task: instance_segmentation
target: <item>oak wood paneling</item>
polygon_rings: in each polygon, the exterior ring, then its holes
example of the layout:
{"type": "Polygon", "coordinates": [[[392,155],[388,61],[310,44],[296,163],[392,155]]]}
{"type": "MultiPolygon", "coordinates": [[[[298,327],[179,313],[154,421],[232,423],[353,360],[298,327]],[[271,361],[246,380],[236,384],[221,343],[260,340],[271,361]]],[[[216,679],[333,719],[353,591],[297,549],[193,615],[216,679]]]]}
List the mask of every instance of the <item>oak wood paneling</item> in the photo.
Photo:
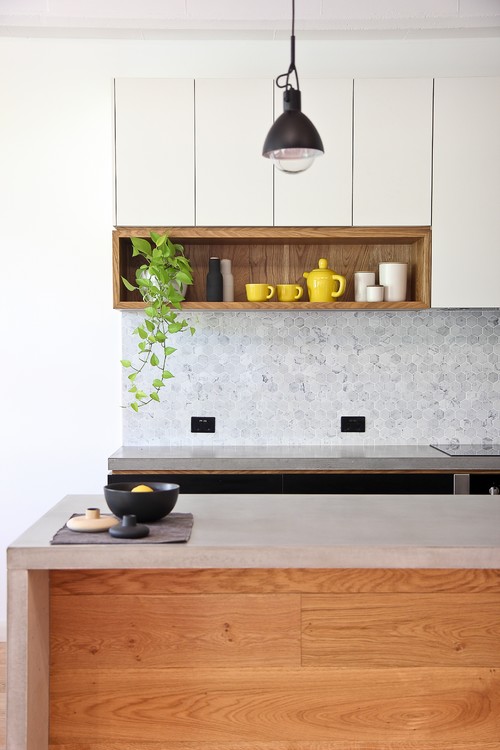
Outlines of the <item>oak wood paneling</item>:
{"type": "Polygon", "coordinates": [[[155,742],[95,742],[88,739],[84,742],[57,744],[49,744],[49,750],[498,750],[498,742],[446,741],[435,742],[431,740],[422,742],[418,741],[391,742],[374,740],[366,741],[348,741],[344,740],[320,741],[252,742],[242,741],[216,742],[197,742],[169,741],[168,745],[155,742]]]}
{"type": "Polygon", "coordinates": [[[74,594],[89,594],[144,595],[193,593],[411,593],[429,593],[433,592],[454,593],[500,593],[500,570],[387,569],[269,569],[166,569],[162,570],[55,570],[50,573],[51,596],[68,596],[74,594]]]}
{"type": "Polygon", "coordinates": [[[279,666],[296,667],[300,665],[300,596],[292,594],[262,595],[255,594],[199,595],[126,596],[109,594],[53,597],[51,609],[51,670],[56,671],[65,667],[106,669],[115,667],[118,662],[122,668],[135,667],[145,669],[210,666],[216,667],[279,666]]]}
{"type": "Polygon", "coordinates": [[[195,750],[500,750],[500,710],[499,635],[500,570],[258,570],[203,570],[51,571],[51,611],[50,750],[195,750]]]}
{"type": "Polygon", "coordinates": [[[352,667],[399,666],[473,666],[500,667],[500,597],[496,594],[337,594],[333,595],[303,595],[303,664],[307,666],[324,666],[328,665],[352,667]]]}
{"type": "Polygon", "coordinates": [[[167,749],[170,742],[245,742],[293,741],[297,742],[354,741],[394,743],[415,742],[498,742],[500,735],[500,679],[494,669],[396,669],[304,669],[195,670],[63,670],[51,678],[51,743],[56,744],[87,740],[90,732],[95,740],[118,742],[164,742],[167,749]]]}

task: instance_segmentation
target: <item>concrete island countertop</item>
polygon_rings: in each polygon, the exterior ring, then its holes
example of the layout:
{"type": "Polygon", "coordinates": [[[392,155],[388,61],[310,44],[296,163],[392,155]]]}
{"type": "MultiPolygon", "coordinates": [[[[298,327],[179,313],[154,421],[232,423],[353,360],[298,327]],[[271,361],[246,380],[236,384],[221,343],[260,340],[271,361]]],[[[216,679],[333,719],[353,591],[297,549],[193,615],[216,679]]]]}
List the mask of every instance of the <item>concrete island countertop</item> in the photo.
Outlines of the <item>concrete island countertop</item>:
{"type": "Polygon", "coordinates": [[[174,511],[194,513],[194,525],[189,543],[138,545],[50,545],[50,539],[73,513],[84,513],[87,507],[100,507],[103,512],[109,512],[102,495],[69,495],[56,505],[8,548],[8,567],[11,572],[28,570],[118,568],[264,568],[268,567],[359,568],[500,568],[500,496],[468,495],[211,495],[181,494],[174,511]]]}
{"type": "Polygon", "coordinates": [[[321,446],[122,446],[108,458],[109,471],[179,471],[274,472],[327,471],[350,472],[383,471],[472,472],[477,471],[500,472],[500,456],[450,456],[428,445],[402,446],[321,446]]]}

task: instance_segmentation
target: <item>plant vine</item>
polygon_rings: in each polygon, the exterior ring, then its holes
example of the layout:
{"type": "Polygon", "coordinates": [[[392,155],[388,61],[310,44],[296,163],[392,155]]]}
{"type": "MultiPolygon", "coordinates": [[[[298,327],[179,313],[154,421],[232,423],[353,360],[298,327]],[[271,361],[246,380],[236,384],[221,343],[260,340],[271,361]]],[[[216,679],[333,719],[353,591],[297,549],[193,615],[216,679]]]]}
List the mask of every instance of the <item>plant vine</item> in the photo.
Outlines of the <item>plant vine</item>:
{"type": "Polygon", "coordinates": [[[153,402],[160,402],[160,392],[168,380],[174,377],[167,365],[167,360],[177,349],[169,344],[171,336],[189,328],[192,336],[196,330],[184,319],[180,320],[177,310],[181,310],[181,303],[185,298],[183,291],[186,286],[193,284],[193,273],[189,260],[185,257],[183,245],[170,241],[168,236],[150,232],[154,246],[145,238],[132,238],[132,257],[142,256],[145,261],[136,271],[135,285],[122,276],[122,282],[129,291],[138,290],[146,304],[144,321],[132,332],[138,337],[138,350],[136,363],[122,358],[121,363],[124,368],[132,370],[128,375],[130,383],[128,390],[133,399],[129,405],[135,412],[153,402]],[[153,368],[150,378],[145,377],[149,368],[153,368]]]}

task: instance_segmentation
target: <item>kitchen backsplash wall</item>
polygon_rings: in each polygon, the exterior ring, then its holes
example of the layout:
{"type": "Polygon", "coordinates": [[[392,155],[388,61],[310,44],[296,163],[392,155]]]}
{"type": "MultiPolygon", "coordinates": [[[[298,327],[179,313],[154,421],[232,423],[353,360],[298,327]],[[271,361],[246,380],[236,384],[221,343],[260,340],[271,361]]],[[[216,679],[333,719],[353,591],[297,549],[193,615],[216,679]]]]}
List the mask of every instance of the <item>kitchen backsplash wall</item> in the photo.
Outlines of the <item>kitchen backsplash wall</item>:
{"type": "MultiPolygon", "coordinates": [[[[182,333],[175,338],[178,349],[170,358],[169,367],[175,376],[162,393],[162,402],[135,414],[130,408],[123,411],[123,445],[220,445],[423,444],[459,440],[463,442],[500,441],[500,334],[498,310],[481,310],[429,310],[418,312],[343,311],[335,312],[188,312],[185,318],[197,328],[194,336],[182,333]],[[191,416],[216,416],[215,434],[191,434],[190,427],[191,416]],[[366,416],[366,433],[340,433],[340,416],[366,416]]],[[[123,312],[123,358],[134,359],[137,344],[132,333],[142,313],[123,312]]],[[[128,404],[128,379],[123,371],[123,404],[128,404]]]]}

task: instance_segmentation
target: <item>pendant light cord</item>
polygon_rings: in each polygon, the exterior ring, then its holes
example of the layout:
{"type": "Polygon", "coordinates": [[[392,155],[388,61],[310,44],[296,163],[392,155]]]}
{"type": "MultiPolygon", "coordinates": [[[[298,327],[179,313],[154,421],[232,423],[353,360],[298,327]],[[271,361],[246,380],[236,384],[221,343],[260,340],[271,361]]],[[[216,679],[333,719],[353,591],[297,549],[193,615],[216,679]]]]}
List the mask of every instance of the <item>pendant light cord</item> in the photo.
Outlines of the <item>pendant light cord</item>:
{"type": "Polygon", "coordinates": [[[298,91],[300,88],[297,70],[295,64],[295,0],[292,0],[292,22],[291,45],[291,61],[287,73],[279,75],[276,79],[276,87],[285,89],[285,97],[288,90],[293,87],[289,80],[291,75],[294,74],[298,91]],[[281,82],[282,79],[286,79],[284,83],[281,82]]]}

